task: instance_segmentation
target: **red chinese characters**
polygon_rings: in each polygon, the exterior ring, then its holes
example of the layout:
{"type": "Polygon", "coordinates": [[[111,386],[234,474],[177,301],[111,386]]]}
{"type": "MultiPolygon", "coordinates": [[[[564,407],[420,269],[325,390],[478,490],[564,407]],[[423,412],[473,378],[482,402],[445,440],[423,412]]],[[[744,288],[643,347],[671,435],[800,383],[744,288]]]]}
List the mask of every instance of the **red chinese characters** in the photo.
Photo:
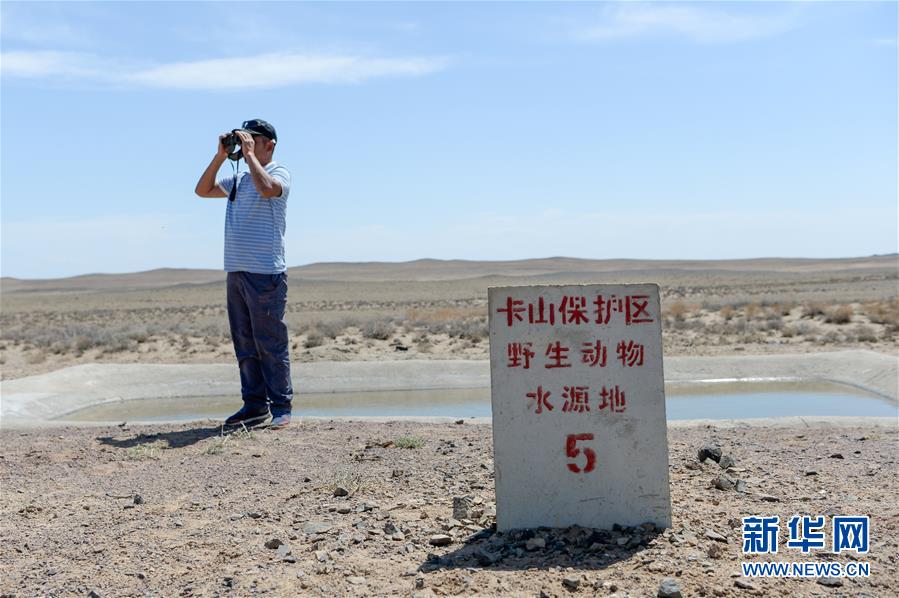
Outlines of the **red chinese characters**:
{"type": "Polygon", "coordinates": [[[626,411],[626,405],[625,392],[616,385],[610,389],[603,386],[599,394],[601,400],[598,409],[603,410],[608,408],[611,412],[620,413],[626,411]]]}
{"type": "MultiPolygon", "coordinates": [[[[564,401],[561,411],[565,413],[588,413],[592,411],[590,403],[590,387],[585,385],[564,386],[561,396],[564,401]]],[[[596,396],[600,400],[595,412],[623,413],[626,409],[625,391],[617,385],[609,387],[602,386],[596,396]]],[[[532,401],[528,404],[533,407],[533,413],[542,414],[544,410],[553,411],[555,406],[548,401],[553,393],[539,385],[536,390],[526,393],[526,398],[532,401]]]]}
{"type": "Polygon", "coordinates": [[[644,362],[644,345],[630,340],[626,342],[623,340],[617,344],[617,355],[619,359],[624,367],[636,367],[643,366],[644,362]]]}
{"type": "Polygon", "coordinates": [[[588,342],[583,344],[581,351],[582,357],[582,363],[586,364],[590,367],[598,367],[602,368],[606,366],[607,356],[607,349],[602,342],[598,340],[592,343],[588,342]]]}
{"type": "Polygon", "coordinates": [[[507,367],[514,368],[530,369],[530,361],[536,355],[532,349],[532,343],[528,342],[526,343],[516,342],[507,344],[507,354],[508,356],[507,367]]]}
{"type": "Polygon", "coordinates": [[[540,297],[535,308],[534,304],[528,304],[528,320],[529,324],[544,324],[555,325],[555,304],[544,302],[544,298],[540,297]]]}
{"type": "Polygon", "coordinates": [[[544,407],[551,412],[554,408],[553,405],[549,403],[548,399],[551,395],[549,391],[544,391],[542,386],[538,386],[537,391],[526,394],[527,398],[534,400],[536,404],[535,413],[539,414],[543,413],[544,407]]]}
{"type": "Polygon", "coordinates": [[[593,320],[587,297],[564,295],[558,305],[540,296],[535,302],[530,302],[526,304],[524,300],[507,297],[504,304],[497,309],[497,313],[504,314],[507,327],[511,327],[518,323],[555,325],[558,318],[562,325],[577,326],[595,324],[608,326],[613,316],[621,317],[627,325],[651,323],[655,321],[649,311],[649,295],[628,295],[623,297],[598,295],[591,302],[593,320]]]}
{"type": "Polygon", "coordinates": [[[564,296],[561,303],[560,310],[562,318],[562,324],[572,324],[577,325],[590,323],[587,314],[587,303],[586,298],[582,296],[578,297],[564,296]]]}
{"type": "Polygon", "coordinates": [[[562,408],[562,412],[575,412],[582,413],[590,411],[589,402],[589,386],[565,386],[563,390],[562,398],[566,400],[562,408]]]}
{"type": "Polygon", "coordinates": [[[618,314],[623,317],[626,325],[649,323],[654,322],[648,311],[649,299],[647,295],[639,295],[620,297],[613,295],[607,298],[602,295],[598,295],[593,302],[595,319],[595,324],[608,325],[613,314],[618,314]]]}
{"type": "Polygon", "coordinates": [[[548,369],[557,368],[566,368],[571,367],[571,363],[567,363],[569,348],[561,345],[560,341],[556,341],[555,343],[552,343],[547,346],[546,355],[548,362],[544,367],[548,369]]]}
{"type": "Polygon", "coordinates": [[[509,296],[506,301],[506,306],[497,310],[498,313],[506,313],[507,321],[507,325],[511,327],[514,321],[523,321],[523,318],[521,314],[525,312],[524,304],[523,300],[516,300],[509,296]]]}

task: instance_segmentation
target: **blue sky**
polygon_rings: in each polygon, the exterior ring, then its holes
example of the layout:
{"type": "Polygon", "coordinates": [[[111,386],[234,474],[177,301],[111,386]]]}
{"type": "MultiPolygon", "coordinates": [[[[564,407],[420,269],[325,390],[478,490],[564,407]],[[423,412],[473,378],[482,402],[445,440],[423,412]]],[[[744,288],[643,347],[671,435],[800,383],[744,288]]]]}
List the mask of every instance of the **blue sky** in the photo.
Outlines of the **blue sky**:
{"type": "Polygon", "coordinates": [[[897,4],[893,2],[509,3],[32,3],[3,1],[0,70],[0,175],[3,276],[37,278],[170,267],[221,268],[225,201],[195,198],[193,186],[213,154],[218,133],[256,116],[273,122],[280,137],[275,159],[290,168],[294,180],[288,206],[287,261],[290,266],[323,261],[400,261],[420,258],[519,259],[535,257],[638,258],[849,257],[897,251],[897,4]]]}

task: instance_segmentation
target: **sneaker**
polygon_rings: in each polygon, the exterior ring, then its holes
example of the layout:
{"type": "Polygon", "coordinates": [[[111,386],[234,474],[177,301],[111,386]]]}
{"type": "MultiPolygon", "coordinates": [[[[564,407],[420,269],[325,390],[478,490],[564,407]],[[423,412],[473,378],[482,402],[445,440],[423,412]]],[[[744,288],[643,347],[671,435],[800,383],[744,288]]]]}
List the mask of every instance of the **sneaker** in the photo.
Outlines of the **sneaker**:
{"type": "Polygon", "coordinates": [[[224,425],[227,426],[254,426],[262,423],[270,416],[268,408],[261,410],[258,408],[252,408],[244,405],[240,410],[226,419],[224,425]]]}
{"type": "Polygon", "coordinates": [[[286,427],[290,425],[291,417],[290,413],[280,414],[281,415],[274,416],[268,426],[269,429],[281,429],[286,427]]]}

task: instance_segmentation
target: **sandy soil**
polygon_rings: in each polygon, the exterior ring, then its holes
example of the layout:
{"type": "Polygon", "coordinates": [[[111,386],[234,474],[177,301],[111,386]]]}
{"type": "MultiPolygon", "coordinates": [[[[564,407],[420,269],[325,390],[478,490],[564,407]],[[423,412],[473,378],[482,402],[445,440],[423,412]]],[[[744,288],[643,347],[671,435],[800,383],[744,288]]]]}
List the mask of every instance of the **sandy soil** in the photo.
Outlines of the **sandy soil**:
{"type": "Polygon", "coordinates": [[[600,534],[578,528],[495,534],[490,425],[308,421],[283,431],[260,430],[223,437],[215,424],[1,432],[0,593],[21,596],[113,596],[380,595],[551,596],[574,595],[655,596],[663,578],[675,579],[684,596],[788,595],[793,596],[893,596],[899,594],[899,520],[897,466],[896,429],[671,428],[669,432],[673,528],[664,531],[628,529],[600,534]],[[781,545],[776,561],[870,562],[871,578],[838,580],[790,579],[740,578],[741,516],[778,514],[784,520],[796,514],[871,514],[873,546],[866,557],[815,552],[807,556],[781,545]],[[717,490],[711,483],[724,472],[716,462],[698,462],[697,449],[711,442],[736,461],[726,474],[745,483],[744,492],[717,490]]]}

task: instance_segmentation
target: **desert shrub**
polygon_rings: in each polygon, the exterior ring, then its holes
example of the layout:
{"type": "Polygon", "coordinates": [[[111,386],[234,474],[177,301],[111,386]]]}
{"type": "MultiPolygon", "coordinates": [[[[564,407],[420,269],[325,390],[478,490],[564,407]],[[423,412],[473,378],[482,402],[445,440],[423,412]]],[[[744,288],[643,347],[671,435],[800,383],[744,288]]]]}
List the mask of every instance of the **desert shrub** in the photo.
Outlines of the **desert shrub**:
{"type": "Polygon", "coordinates": [[[319,322],[315,325],[315,329],[322,335],[330,339],[335,339],[344,332],[347,327],[346,323],[342,321],[332,321],[330,322],[319,322]]]}
{"type": "Polygon", "coordinates": [[[419,448],[424,445],[424,439],[417,437],[399,437],[393,442],[397,448],[410,449],[415,449],[419,448]]]}
{"type": "Polygon", "coordinates": [[[488,332],[487,327],[487,322],[484,320],[457,320],[446,323],[446,333],[451,337],[470,340],[477,342],[486,338],[488,332]]]}
{"type": "Polygon", "coordinates": [[[825,316],[825,322],[832,323],[840,325],[849,323],[854,312],[851,306],[847,305],[842,305],[828,311],[825,316]]]}
{"type": "Polygon", "coordinates": [[[26,359],[26,362],[32,365],[42,363],[46,360],[47,356],[45,351],[41,349],[29,354],[26,359]]]}
{"type": "Polygon", "coordinates": [[[764,311],[761,305],[755,302],[747,304],[744,311],[747,319],[753,319],[757,316],[764,311]]]}
{"type": "Polygon", "coordinates": [[[893,299],[889,301],[864,304],[861,309],[872,323],[884,325],[893,330],[899,329],[899,299],[893,299]]]}
{"type": "Polygon", "coordinates": [[[782,316],[789,316],[795,306],[792,302],[783,302],[785,303],[774,304],[773,308],[775,312],[782,316]]]}
{"type": "Polygon", "coordinates": [[[863,342],[875,342],[877,339],[877,334],[873,327],[866,325],[857,325],[853,331],[858,341],[863,342]]]}
{"type": "Polygon", "coordinates": [[[813,318],[817,316],[825,315],[825,310],[823,306],[817,303],[811,303],[803,307],[803,318],[813,318]]]}
{"type": "Polygon", "coordinates": [[[676,321],[683,321],[684,317],[688,313],[688,309],[685,303],[681,300],[677,300],[668,307],[667,311],[667,315],[672,318],[676,321]]]}
{"type": "Polygon", "coordinates": [[[362,333],[364,338],[379,340],[386,340],[390,338],[394,331],[394,323],[392,319],[377,319],[366,322],[362,327],[362,333]]]}
{"type": "Polygon", "coordinates": [[[832,330],[827,332],[823,335],[819,337],[820,342],[827,344],[831,344],[840,342],[844,337],[837,331],[832,330]]]}
{"type": "Polygon", "coordinates": [[[324,344],[324,339],[323,335],[314,330],[308,333],[306,339],[304,343],[304,348],[312,348],[320,346],[324,344]]]}
{"type": "Polygon", "coordinates": [[[734,314],[734,308],[730,305],[724,305],[720,310],[720,315],[725,321],[729,321],[733,318],[734,314]]]}
{"type": "Polygon", "coordinates": [[[770,315],[766,320],[764,326],[765,330],[779,330],[783,329],[784,325],[783,317],[780,315],[770,315]]]}

